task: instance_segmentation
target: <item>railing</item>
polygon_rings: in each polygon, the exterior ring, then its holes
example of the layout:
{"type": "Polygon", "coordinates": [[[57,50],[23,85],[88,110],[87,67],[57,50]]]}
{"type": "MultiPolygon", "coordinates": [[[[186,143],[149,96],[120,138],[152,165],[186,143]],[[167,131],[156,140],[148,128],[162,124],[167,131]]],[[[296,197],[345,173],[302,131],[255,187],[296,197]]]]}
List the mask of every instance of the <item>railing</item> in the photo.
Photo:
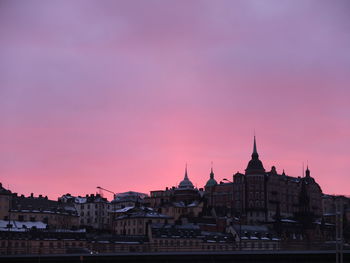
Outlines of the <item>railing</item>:
{"type": "MultiPolygon", "coordinates": [[[[63,254],[83,254],[118,253],[139,253],[162,252],[211,252],[254,251],[275,251],[279,250],[288,251],[310,251],[335,250],[335,244],[328,244],[321,242],[315,242],[311,243],[307,242],[283,242],[276,244],[271,244],[267,247],[263,245],[260,247],[258,243],[254,244],[254,248],[248,246],[244,246],[240,249],[238,243],[199,243],[198,245],[186,246],[149,244],[151,243],[138,244],[99,243],[84,243],[82,246],[78,244],[74,245],[75,246],[64,244],[60,246],[56,244],[47,245],[33,244],[29,240],[17,244],[13,242],[9,244],[5,244],[5,247],[1,242],[0,249],[0,255],[28,255],[63,254]]],[[[350,251],[350,249],[345,247],[344,250],[350,251]]]]}

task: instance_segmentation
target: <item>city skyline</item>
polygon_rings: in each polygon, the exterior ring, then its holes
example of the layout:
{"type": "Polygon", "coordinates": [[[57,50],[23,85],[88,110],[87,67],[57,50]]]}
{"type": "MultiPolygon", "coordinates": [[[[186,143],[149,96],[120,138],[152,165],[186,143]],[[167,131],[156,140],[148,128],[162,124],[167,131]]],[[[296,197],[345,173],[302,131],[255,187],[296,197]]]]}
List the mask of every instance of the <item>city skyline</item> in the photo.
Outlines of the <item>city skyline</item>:
{"type": "Polygon", "coordinates": [[[152,1],[137,3],[106,1],[102,4],[96,1],[60,1],[47,3],[43,1],[0,1],[0,31],[3,36],[0,41],[0,182],[14,192],[27,195],[31,193],[47,195],[54,199],[63,194],[81,195],[96,192],[99,185],[116,192],[133,191],[146,192],[176,185],[183,179],[186,162],[191,181],[200,189],[208,179],[212,161],[216,180],[229,179],[238,171],[244,172],[251,155],[254,129],[257,137],[258,151],[266,171],[274,165],[278,171],[296,177],[301,176],[303,163],[308,163],[312,175],[327,194],[349,194],[348,171],[350,140],[350,109],[348,101],[350,94],[350,37],[348,12],[350,7],[348,1],[271,1],[152,1]]]}

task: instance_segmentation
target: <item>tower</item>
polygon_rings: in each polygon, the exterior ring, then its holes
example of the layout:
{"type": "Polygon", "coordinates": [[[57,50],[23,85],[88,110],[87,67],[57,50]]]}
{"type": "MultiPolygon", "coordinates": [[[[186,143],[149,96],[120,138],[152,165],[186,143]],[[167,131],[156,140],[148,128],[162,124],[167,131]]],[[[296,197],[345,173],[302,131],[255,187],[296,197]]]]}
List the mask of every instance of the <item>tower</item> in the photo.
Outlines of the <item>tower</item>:
{"type": "Polygon", "coordinates": [[[251,159],[248,164],[246,169],[245,172],[246,175],[255,174],[264,174],[265,172],[265,170],[262,163],[259,159],[259,155],[257,151],[256,140],[255,136],[254,135],[253,152],[251,156],[251,159]]]}

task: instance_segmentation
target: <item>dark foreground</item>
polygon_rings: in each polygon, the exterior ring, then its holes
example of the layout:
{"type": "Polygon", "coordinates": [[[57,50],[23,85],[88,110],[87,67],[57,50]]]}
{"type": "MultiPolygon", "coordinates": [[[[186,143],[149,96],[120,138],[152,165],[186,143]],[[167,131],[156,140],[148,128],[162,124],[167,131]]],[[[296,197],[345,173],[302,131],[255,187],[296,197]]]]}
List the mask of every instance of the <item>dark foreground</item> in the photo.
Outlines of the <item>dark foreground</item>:
{"type": "MultiPolygon", "coordinates": [[[[110,262],[156,262],[163,263],[179,262],[183,263],[187,262],[196,263],[203,263],[208,262],[212,263],[219,262],[233,262],[237,263],[244,262],[256,263],[263,262],[279,262],[283,263],[288,262],[306,263],[319,262],[335,262],[336,256],[334,251],[265,251],[257,251],[255,252],[173,252],[156,253],[112,254],[86,255],[70,255],[20,256],[8,256],[0,257],[0,262],[11,262],[15,263],[28,262],[38,262],[42,263],[47,262],[60,262],[71,263],[92,262],[96,263],[103,262],[103,263],[110,262]]],[[[350,262],[350,252],[344,252],[344,262],[350,262]]]]}

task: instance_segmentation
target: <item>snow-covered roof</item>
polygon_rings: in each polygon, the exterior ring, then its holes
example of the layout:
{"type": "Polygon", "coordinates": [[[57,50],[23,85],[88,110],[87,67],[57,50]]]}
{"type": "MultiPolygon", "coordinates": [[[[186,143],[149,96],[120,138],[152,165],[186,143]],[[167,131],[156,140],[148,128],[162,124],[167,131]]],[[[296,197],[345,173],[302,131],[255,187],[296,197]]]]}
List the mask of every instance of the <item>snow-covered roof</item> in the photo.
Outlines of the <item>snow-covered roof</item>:
{"type": "Polygon", "coordinates": [[[78,196],[80,197],[75,197],[74,201],[76,202],[74,203],[83,204],[87,202],[87,198],[83,197],[78,196]]]}
{"type": "Polygon", "coordinates": [[[129,206],[127,207],[122,208],[114,211],[117,213],[124,213],[134,208],[134,206],[129,206]]]}
{"type": "Polygon", "coordinates": [[[33,227],[37,228],[38,229],[46,229],[47,225],[47,224],[44,223],[39,221],[31,222],[33,221],[17,221],[11,220],[10,222],[7,220],[0,220],[0,230],[8,230],[8,224],[12,225],[11,226],[10,230],[13,231],[25,231],[25,229],[29,229],[33,227]]]}

